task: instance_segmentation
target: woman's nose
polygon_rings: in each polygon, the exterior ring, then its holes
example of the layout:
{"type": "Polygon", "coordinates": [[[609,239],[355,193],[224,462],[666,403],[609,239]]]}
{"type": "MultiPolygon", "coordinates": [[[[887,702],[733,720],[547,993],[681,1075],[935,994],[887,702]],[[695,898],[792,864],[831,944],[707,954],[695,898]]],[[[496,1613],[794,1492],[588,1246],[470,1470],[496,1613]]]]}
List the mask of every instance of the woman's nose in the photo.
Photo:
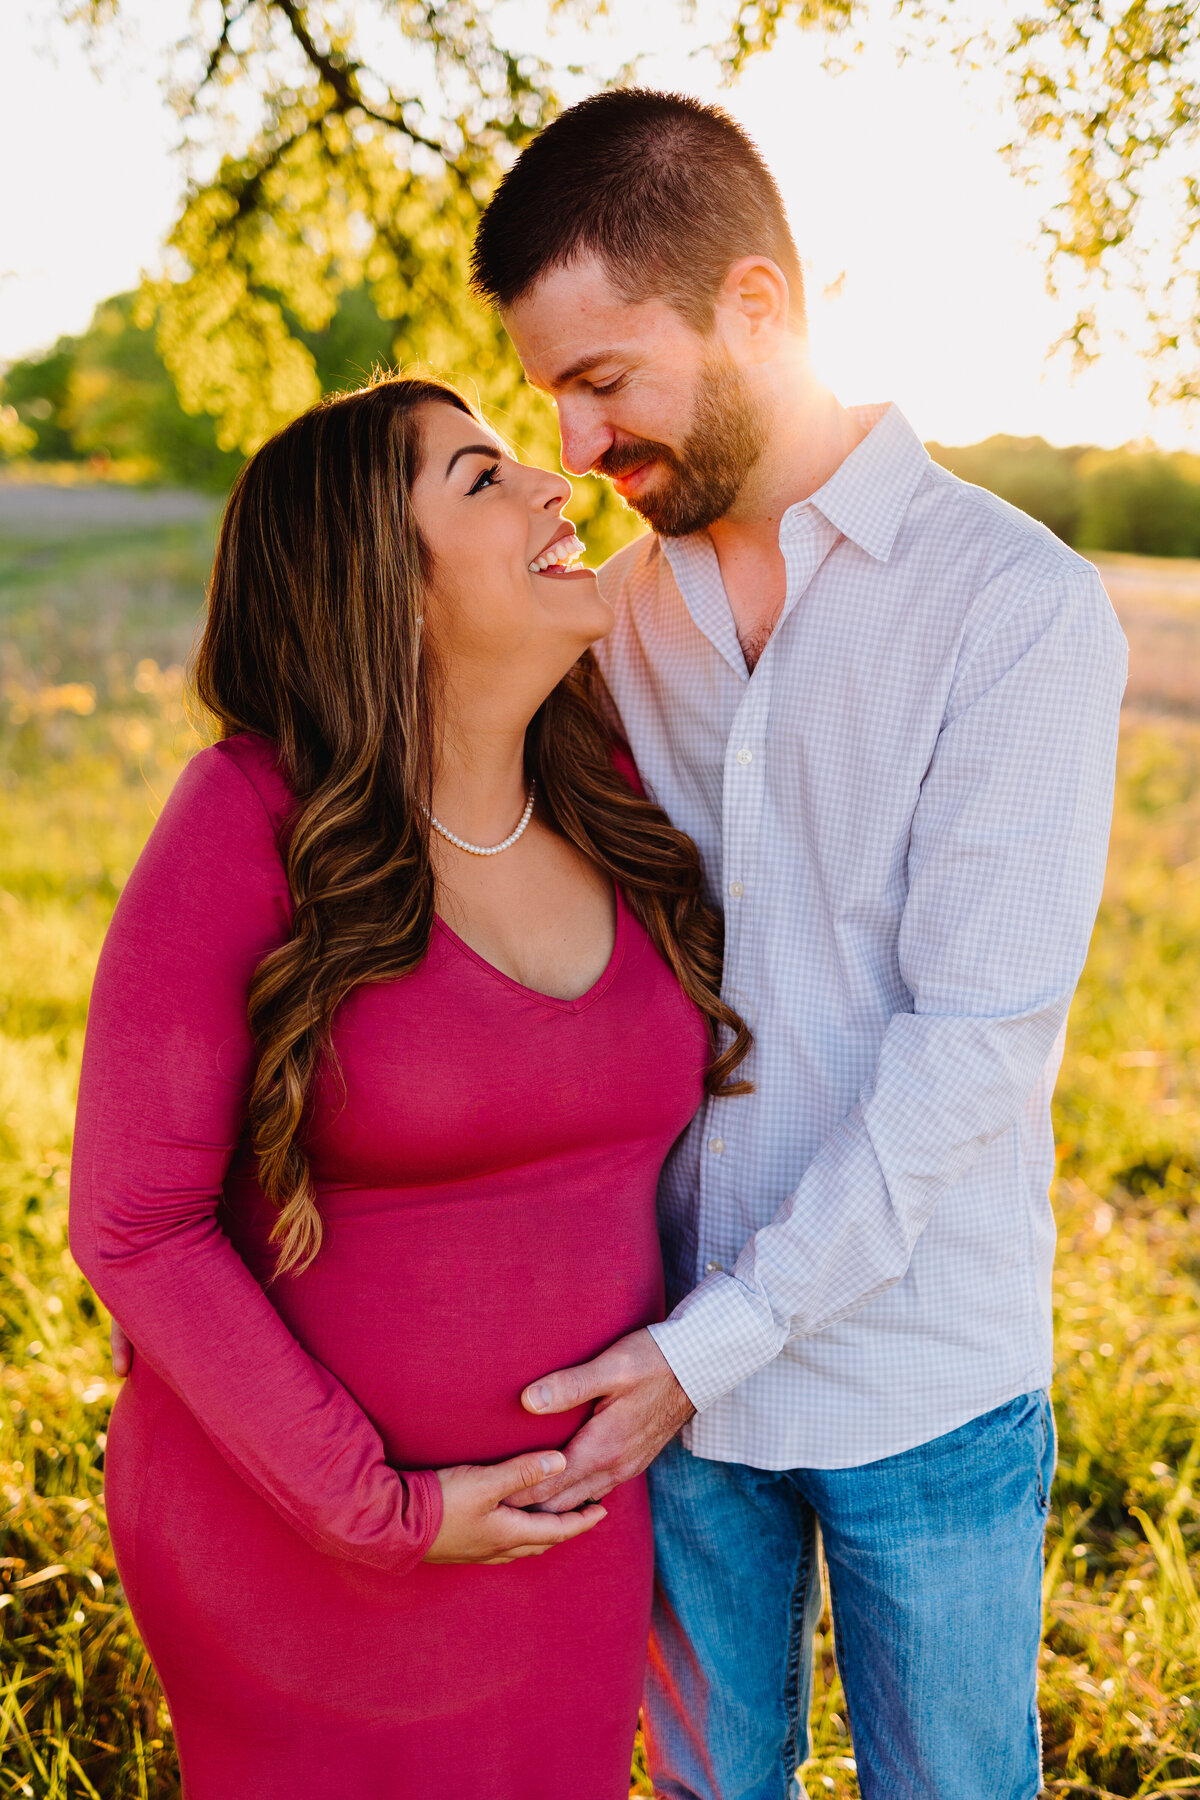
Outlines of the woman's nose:
{"type": "Polygon", "coordinates": [[[534,503],[539,510],[559,511],[569,503],[573,492],[572,483],[563,475],[547,470],[538,470],[538,488],[534,503]]]}

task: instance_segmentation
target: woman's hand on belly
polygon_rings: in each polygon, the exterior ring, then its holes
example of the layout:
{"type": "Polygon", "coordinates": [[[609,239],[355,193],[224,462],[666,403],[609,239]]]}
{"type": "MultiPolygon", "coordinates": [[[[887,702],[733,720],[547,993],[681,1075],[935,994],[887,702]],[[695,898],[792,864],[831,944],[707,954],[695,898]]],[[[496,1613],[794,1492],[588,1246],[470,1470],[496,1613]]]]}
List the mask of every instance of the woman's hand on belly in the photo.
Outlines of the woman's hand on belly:
{"type": "Polygon", "coordinates": [[[433,1563],[499,1564],[540,1554],[593,1528],[607,1515],[604,1506],[591,1502],[574,1511],[547,1513],[523,1511],[523,1494],[566,1468],[566,1458],[557,1451],[528,1453],[495,1465],[462,1465],[436,1470],[442,1491],[443,1515],[440,1529],[424,1560],[433,1563]]]}

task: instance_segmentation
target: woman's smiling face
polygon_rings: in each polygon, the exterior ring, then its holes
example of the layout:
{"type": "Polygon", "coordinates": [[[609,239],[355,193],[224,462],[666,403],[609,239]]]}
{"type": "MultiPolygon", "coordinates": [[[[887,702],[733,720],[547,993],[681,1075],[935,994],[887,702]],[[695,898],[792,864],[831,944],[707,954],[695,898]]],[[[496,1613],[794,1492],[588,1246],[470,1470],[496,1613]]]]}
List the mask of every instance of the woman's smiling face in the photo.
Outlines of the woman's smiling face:
{"type": "Polygon", "coordinates": [[[412,502],[419,532],[433,560],[430,588],[425,601],[425,625],[444,664],[469,678],[513,683],[514,694],[531,698],[530,716],[588,645],[611,630],[613,612],[601,597],[594,572],[572,564],[578,542],[563,512],[573,490],[564,476],[517,463],[490,429],[452,405],[432,403],[420,407],[421,467],[412,487],[412,502]]]}

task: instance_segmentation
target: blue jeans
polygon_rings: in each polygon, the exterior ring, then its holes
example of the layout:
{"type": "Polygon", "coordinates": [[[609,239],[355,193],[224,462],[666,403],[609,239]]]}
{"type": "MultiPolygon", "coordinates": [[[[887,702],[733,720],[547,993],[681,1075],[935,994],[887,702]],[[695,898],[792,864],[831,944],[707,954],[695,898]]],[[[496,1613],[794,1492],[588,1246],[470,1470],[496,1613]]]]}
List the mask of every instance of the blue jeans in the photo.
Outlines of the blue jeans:
{"type": "Polygon", "coordinates": [[[1026,1394],[925,1445],[854,1469],[773,1472],[692,1457],[675,1439],[649,1470],[656,1545],[655,1607],[645,1704],[647,1747],[656,1794],[664,1800],[794,1800],[801,1792],[794,1773],[807,1754],[814,1628],[821,1610],[818,1529],[828,1573],[836,1649],[863,1800],[1033,1800],[1041,1785],[1036,1679],[1040,1638],[1043,1535],[1055,1455],[1053,1416],[1047,1395],[1026,1394]]]}

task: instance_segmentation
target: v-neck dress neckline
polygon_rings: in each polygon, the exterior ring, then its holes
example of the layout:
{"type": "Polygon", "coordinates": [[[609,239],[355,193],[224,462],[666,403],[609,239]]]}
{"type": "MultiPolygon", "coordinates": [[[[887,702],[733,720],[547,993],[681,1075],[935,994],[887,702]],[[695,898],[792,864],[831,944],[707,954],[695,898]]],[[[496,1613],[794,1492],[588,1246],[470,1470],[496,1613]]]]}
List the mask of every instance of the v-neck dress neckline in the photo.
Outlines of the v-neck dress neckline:
{"type": "Polygon", "coordinates": [[[595,983],[581,995],[573,999],[550,995],[521,983],[484,957],[459,935],[440,915],[435,913],[434,923],[444,937],[481,970],[520,996],[535,1003],[562,1011],[578,1013],[587,1009],[605,993],[618,973],[624,960],[627,937],[627,907],[620,884],[614,883],[616,914],[614,942],[608,962],[595,983]]]}

